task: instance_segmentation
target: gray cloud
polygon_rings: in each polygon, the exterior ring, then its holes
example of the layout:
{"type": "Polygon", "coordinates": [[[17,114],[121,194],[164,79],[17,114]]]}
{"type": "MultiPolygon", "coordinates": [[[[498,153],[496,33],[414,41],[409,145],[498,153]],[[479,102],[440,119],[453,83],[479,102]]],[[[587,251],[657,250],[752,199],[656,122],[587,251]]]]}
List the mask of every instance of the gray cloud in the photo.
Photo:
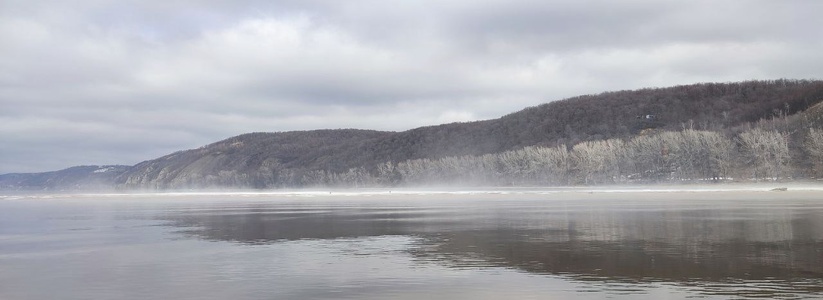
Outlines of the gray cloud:
{"type": "Polygon", "coordinates": [[[192,148],[244,132],[344,128],[399,130],[448,122],[493,118],[533,105],[572,96],[603,91],[715,81],[786,78],[818,78],[823,65],[823,22],[815,14],[823,9],[820,1],[531,1],[287,1],[9,1],[0,2],[0,137],[0,173],[46,171],[81,164],[131,164],[182,149],[192,148]]]}

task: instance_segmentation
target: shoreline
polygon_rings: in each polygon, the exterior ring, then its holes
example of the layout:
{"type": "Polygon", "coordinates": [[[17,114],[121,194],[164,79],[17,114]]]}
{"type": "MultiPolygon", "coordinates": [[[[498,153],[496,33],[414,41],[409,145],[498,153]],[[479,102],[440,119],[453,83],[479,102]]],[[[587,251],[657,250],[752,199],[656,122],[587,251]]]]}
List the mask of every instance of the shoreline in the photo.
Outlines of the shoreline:
{"type": "Polygon", "coordinates": [[[570,198],[560,196],[587,195],[650,195],[655,194],[672,196],[676,194],[692,195],[696,193],[706,195],[738,194],[742,193],[761,194],[777,196],[816,196],[823,201],[823,184],[797,183],[760,183],[756,184],[724,184],[613,186],[559,187],[445,187],[361,188],[316,188],[281,190],[212,190],[140,191],[62,192],[17,192],[5,194],[0,191],[0,200],[29,199],[72,198],[97,197],[101,198],[118,197],[140,198],[149,197],[173,198],[199,196],[207,198],[216,197],[233,197],[256,198],[260,197],[309,198],[347,197],[391,198],[398,196],[496,196],[530,196],[556,198],[570,198]]]}

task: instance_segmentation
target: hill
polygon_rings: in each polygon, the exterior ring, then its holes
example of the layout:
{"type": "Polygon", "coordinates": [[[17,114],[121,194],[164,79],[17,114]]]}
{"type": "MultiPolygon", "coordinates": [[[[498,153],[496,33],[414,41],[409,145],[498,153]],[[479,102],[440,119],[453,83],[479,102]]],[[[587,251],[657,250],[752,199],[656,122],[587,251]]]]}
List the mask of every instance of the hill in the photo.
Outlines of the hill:
{"type": "Polygon", "coordinates": [[[181,151],[152,160],[141,162],[117,177],[117,184],[129,188],[150,188],[155,189],[205,187],[244,187],[261,188],[292,181],[292,177],[302,175],[299,170],[322,167],[337,169],[359,163],[369,163],[362,160],[364,156],[350,150],[363,148],[393,134],[388,132],[347,129],[341,130],[325,130],[245,134],[214,143],[197,149],[181,151]]]}
{"type": "MultiPolygon", "coordinates": [[[[423,127],[401,132],[388,132],[348,129],[244,134],[195,149],[178,152],[159,158],[142,162],[125,170],[113,179],[112,184],[122,188],[166,189],[216,187],[255,188],[296,187],[328,181],[332,174],[347,174],[348,178],[357,178],[376,174],[384,163],[392,165],[408,161],[500,153],[532,146],[549,147],[564,145],[570,147],[581,142],[610,139],[626,139],[651,131],[655,132],[679,130],[686,128],[731,133],[777,117],[790,117],[794,120],[803,119],[804,111],[823,101],[823,81],[799,80],[775,80],[732,83],[707,83],[586,95],[547,103],[490,120],[423,127]]],[[[7,179],[0,179],[5,187],[13,186],[7,179]]]]}
{"type": "Polygon", "coordinates": [[[77,166],[57,171],[38,173],[13,173],[0,175],[0,190],[11,190],[28,191],[32,190],[47,191],[95,190],[111,190],[115,188],[114,183],[115,179],[126,171],[132,166],[118,165],[107,165],[105,166],[77,166]]]}
{"type": "Polygon", "coordinates": [[[596,95],[581,96],[552,102],[529,108],[492,120],[424,127],[394,134],[381,139],[359,151],[372,158],[371,162],[391,161],[396,162],[411,159],[494,153],[531,146],[573,145],[582,141],[631,137],[644,129],[679,130],[691,123],[693,128],[709,130],[724,130],[762,119],[767,119],[779,113],[790,115],[798,113],[823,100],[823,81],[776,80],[772,81],[752,81],[737,83],[710,83],[628,91],[608,92],[596,95]]]}

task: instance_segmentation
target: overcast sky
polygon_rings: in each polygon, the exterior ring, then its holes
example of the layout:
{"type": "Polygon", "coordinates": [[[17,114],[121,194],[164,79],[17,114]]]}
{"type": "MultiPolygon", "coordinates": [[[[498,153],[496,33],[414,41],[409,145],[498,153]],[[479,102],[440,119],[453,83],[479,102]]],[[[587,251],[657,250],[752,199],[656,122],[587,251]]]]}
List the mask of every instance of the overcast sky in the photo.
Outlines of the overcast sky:
{"type": "Polygon", "coordinates": [[[402,131],[424,125],[495,118],[534,105],[573,96],[607,91],[697,83],[786,78],[820,79],[823,68],[823,1],[672,1],[652,0],[622,1],[470,0],[370,1],[272,0],[117,0],[74,0],[70,1],[0,0],[0,173],[45,171],[86,164],[133,164],[179,150],[188,149],[247,132],[350,128],[402,131]]]}

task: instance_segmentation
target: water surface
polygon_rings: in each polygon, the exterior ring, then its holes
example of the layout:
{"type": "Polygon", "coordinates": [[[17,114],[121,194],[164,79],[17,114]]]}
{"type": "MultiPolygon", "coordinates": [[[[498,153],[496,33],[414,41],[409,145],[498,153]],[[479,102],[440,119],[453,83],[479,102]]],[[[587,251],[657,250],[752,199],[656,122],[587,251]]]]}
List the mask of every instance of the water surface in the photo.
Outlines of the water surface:
{"type": "Polygon", "coordinates": [[[17,196],[0,198],[0,299],[496,299],[636,299],[823,298],[823,195],[819,192],[636,192],[619,193],[562,191],[534,193],[316,194],[186,194],[17,196]]]}

